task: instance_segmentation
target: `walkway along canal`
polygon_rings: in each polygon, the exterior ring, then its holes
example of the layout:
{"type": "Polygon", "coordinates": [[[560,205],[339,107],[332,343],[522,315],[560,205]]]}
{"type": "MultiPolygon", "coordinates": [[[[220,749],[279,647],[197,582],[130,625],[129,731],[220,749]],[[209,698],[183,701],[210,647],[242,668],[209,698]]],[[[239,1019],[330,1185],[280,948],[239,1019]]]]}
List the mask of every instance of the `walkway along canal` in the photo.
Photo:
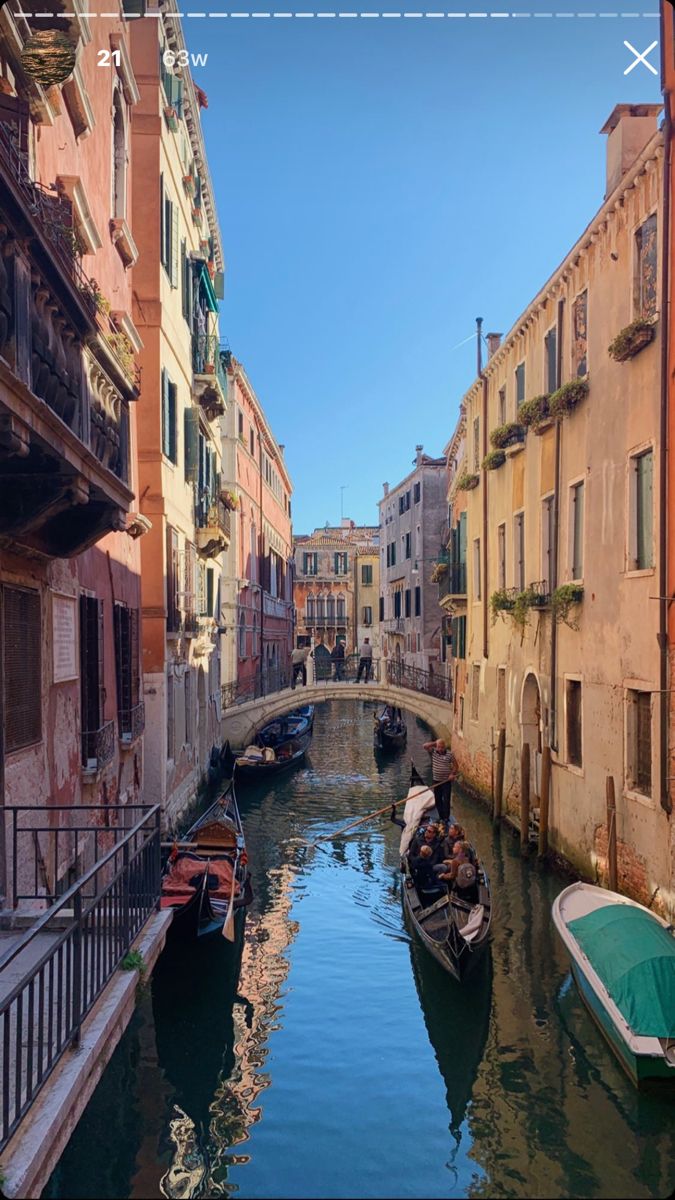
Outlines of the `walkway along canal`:
{"type": "Polygon", "coordinates": [[[49,1197],[259,1197],[666,1196],[675,1185],[675,1124],[672,1104],[662,1097],[636,1093],[583,1008],[552,926],[549,905],[564,881],[521,859],[517,840],[493,831],[488,814],[460,794],[454,807],[487,862],[495,904],[492,951],[478,975],[460,988],[411,937],[403,921],[397,851],[399,830],[384,819],[311,850],[304,843],[406,791],[411,756],[427,771],[422,744],[429,732],[409,714],[407,752],[376,760],[372,744],[372,704],[332,702],[317,709],[314,738],[306,764],[268,788],[240,793],[256,897],[249,918],[239,977],[222,939],[179,956],[164,953],[136,1013],[44,1194],[49,1197]]]}

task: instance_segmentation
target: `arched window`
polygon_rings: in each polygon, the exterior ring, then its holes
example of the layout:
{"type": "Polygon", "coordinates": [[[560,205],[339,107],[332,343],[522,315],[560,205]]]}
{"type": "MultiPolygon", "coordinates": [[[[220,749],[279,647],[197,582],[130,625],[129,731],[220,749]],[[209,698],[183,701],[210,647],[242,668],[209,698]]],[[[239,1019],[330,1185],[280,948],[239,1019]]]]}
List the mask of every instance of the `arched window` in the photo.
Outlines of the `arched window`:
{"type": "Polygon", "coordinates": [[[329,595],[327,602],[327,619],[329,625],[335,625],[335,620],[336,604],[334,595],[329,595]]]}
{"type": "Polygon", "coordinates": [[[113,99],[113,217],[125,219],[127,207],[127,136],[123,94],[119,88],[115,88],[113,99]]]}
{"type": "Polygon", "coordinates": [[[345,595],[339,594],[337,600],[337,619],[339,623],[344,623],[346,617],[345,604],[345,595]]]}
{"type": "Polygon", "coordinates": [[[326,613],[326,602],[324,596],[320,595],[317,599],[316,608],[316,618],[318,622],[324,622],[326,613]]]}
{"type": "Polygon", "coordinates": [[[315,598],[313,593],[309,593],[306,598],[306,621],[309,625],[314,621],[315,615],[315,598]]]}

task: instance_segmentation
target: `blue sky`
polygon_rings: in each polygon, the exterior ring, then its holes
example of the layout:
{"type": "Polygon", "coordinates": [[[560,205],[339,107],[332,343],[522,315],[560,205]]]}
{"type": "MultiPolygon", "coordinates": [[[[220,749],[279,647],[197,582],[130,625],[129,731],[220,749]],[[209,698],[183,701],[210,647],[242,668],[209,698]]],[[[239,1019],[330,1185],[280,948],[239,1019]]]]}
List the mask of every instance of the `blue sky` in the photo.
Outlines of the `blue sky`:
{"type": "MultiPolygon", "coordinates": [[[[459,400],[475,374],[475,345],[456,346],[471,334],[479,314],[486,330],[506,331],[579,235],[604,198],[605,139],[598,132],[616,102],[658,101],[660,81],[640,65],[624,77],[633,57],[622,44],[625,38],[641,52],[660,34],[657,19],[596,18],[185,20],[189,48],[209,53],[208,65],[192,72],[210,100],[203,122],[228,265],[220,328],[243,363],[285,452],[294,485],[294,531],[340,520],[340,486],[345,484],[344,513],[360,523],[375,522],[384,479],[394,485],[410,468],[416,443],[438,455],[454,428],[459,400]]],[[[574,5],[575,12],[656,11],[656,0],[574,5]]],[[[550,3],[523,4],[523,11],[570,11],[571,5],[550,3]]],[[[649,57],[658,68],[658,47],[649,57]]]]}

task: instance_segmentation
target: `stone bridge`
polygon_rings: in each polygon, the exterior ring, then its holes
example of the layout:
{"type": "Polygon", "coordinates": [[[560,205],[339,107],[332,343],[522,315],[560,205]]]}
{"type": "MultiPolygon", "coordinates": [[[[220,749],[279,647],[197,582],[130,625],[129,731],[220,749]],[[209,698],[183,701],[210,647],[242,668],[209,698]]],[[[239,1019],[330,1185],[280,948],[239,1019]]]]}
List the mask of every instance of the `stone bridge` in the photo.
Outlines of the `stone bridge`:
{"type": "Polygon", "coordinates": [[[298,707],[308,704],[318,705],[331,700],[356,701],[366,700],[390,704],[405,709],[427,722],[437,735],[449,741],[452,721],[452,705],[447,701],[423,692],[379,682],[359,683],[320,681],[271,693],[257,699],[235,704],[224,710],[221,725],[223,741],[228,740],[235,751],[250,744],[258,730],[268,722],[298,707]]]}

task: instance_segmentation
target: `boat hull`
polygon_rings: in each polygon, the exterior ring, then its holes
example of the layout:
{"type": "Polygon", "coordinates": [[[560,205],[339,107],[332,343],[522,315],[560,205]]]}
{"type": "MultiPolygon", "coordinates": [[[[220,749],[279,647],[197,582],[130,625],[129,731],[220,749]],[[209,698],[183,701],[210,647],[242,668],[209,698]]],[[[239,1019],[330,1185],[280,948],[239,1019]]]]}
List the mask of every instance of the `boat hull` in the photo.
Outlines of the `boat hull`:
{"type": "Polygon", "coordinates": [[[441,941],[432,937],[426,933],[416,914],[417,894],[414,886],[408,886],[407,878],[404,878],[402,886],[404,910],[415,932],[424,946],[449,974],[459,982],[463,981],[467,976],[473,972],[483,957],[485,950],[489,943],[489,926],[484,937],[473,947],[463,943],[458,952],[448,939],[441,941]]]}

